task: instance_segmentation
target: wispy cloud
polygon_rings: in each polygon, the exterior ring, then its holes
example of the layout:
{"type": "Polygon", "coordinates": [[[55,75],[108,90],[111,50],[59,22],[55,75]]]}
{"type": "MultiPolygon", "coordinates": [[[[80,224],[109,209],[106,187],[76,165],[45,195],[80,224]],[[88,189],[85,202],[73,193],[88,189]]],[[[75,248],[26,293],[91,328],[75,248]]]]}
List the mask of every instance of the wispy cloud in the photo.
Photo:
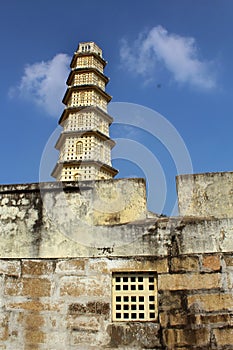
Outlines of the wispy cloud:
{"type": "Polygon", "coordinates": [[[43,108],[48,115],[58,117],[62,107],[62,99],[66,87],[65,83],[69,72],[69,66],[70,58],[67,54],[59,53],[50,60],[45,62],[44,61],[25,66],[23,77],[17,87],[10,89],[9,96],[18,96],[29,100],[43,108]]]}
{"type": "Polygon", "coordinates": [[[169,33],[166,29],[161,26],[156,26],[148,32],[140,34],[138,38],[134,43],[130,44],[123,38],[120,53],[122,63],[128,70],[143,76],[146,80],[149,79],[155,80],[156,76],[161,68],[164,67],[171,73],[173,79],[179,83],[187,83],[193,86],[204,89],[211,89],[216,87],[216,80],[212,70],[212,62],[200,60],[198,56],[198,51],[196,41],[194,38],[181,36],[173,33],[169,33]]]}

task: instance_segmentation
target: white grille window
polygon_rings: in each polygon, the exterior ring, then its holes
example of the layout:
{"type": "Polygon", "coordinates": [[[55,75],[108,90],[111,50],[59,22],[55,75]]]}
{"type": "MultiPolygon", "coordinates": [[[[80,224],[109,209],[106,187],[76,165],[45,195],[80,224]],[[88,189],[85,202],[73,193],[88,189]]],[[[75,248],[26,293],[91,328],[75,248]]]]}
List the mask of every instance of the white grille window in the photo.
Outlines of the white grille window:
{"type": "Polygon", "coordinates": [[[80,141],[76,143],[76,153],[77,155],[81,155],[83,152],[83,143],[80,141]]]}
{"type": "Polygon", "coordinates": [[[113,321],[155,321],[157,318],[157,282],[155,273],[151,272],[119,272],[113,273],[112,286],[112,303],[113,321]]]}
{"type": "Polygon", "coordinates": [[[78,117],[78,126],[83,126],[83,114],[79,114],[78,117]]]}

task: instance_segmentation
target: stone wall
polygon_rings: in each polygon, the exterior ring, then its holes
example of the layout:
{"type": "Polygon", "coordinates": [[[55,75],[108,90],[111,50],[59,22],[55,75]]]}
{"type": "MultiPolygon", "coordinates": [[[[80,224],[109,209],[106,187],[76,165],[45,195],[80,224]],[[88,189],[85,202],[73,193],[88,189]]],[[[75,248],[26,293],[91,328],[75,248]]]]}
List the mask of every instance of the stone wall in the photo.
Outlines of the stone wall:
{"type": "MultiPolygon", "coordinates": [[[[145,184],[141,179],[104,181],[95,183],[87,182],[79,186],[75,183],[60,183],[0,186],[0,290],[1,310],[0,349],[44,349],[48,350],[71,349],[157,349],[166,350],[197,349],[201,350],[214,349],[224,350],[233,348],[233,222],[230,209],[230,194],[227,208],[215,212],[215,217],[209,215],[214,203],[213,197],[208,205],[205,201],[207,209],[205,218],[197,208],[194,199],[189,209],[190,216],[171,218],[154,216],[147,212],[145,201],[145,184]],[[156,277],[156,320],[152,321],[112,321],[112,277],[115,272],[147,272],[152,271],[156,277]]],[[[189,187],[184,183],[184,194],[181,190],[181,183],[188,179],[178,178],[179,199],[181,211],[186,207],[185,196],[189,187]]],[[[228,183],[223,192],[230,193],[228,183]]],[[[217,195],[215,203],[221,203],[217,195]]]]}
{"type": "Polygon", "coordinates": [[[151,257],[140,257],[114,258],[110,257],[100,258],[42,259],[20,259],[0,260],[1,286],[1,320],[0,349],[42,349],[46,350],[59,349],[161,349],[232,349],[233,339],[233,296],[232,292],[233,272],[233,254],[198,254],[157,258],[151,257]],[[111,311],[111,273],[116,270],[139,271],[156,271],[158,288],[158,306],[156,322],[112,322],[111,311]]]}

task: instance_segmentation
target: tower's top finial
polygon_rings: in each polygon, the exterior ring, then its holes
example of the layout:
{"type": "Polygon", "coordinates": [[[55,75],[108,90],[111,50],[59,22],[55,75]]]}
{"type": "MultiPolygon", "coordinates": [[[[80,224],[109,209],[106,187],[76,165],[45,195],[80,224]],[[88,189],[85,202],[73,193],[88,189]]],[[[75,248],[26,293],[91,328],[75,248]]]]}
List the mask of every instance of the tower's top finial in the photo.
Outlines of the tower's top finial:
{"type": "Polygon", "coordinates": [[[82,42],[81,44],[80,42],[77,51],[79,53],[96,53],[98,55],[102,58],[102,51],[100,47],[93,42],[82,42]]]}

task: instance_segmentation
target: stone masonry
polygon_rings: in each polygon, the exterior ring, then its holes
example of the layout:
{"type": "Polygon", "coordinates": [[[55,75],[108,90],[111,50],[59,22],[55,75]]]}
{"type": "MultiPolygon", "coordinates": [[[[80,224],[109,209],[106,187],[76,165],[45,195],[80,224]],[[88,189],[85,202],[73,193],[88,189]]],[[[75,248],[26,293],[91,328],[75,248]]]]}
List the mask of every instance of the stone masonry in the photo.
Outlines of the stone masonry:
{"type": "Polygon", "coordinates": [[[173,350],[196,349],[202,350],[213,349],[225,350],[233,348],[233,210],[232,203],[233,173],[219,173],[181,176],[177,178],[178,197],[181,217],[159,217],[146,211],[145,182],[141,179],[107,180],[94,182],[76,183],[56,183],[0,186],[0,282],[1,308],[0,349],[44,349],[48,350],[71,349],[165,349],[173,350]],[[157,287],[155,294],[157,301],[156,320],[152,322],[144,321],[112,321],[112,274],[125,271],[141,273],[151,271],[155,273],[157,287]],[[191,181],[193,191],[187,191],[191,181]],[[206,191],[211,185],[211,191],[206,191]],[[224,203],[222,193],[226,199],[224,203]]]}

